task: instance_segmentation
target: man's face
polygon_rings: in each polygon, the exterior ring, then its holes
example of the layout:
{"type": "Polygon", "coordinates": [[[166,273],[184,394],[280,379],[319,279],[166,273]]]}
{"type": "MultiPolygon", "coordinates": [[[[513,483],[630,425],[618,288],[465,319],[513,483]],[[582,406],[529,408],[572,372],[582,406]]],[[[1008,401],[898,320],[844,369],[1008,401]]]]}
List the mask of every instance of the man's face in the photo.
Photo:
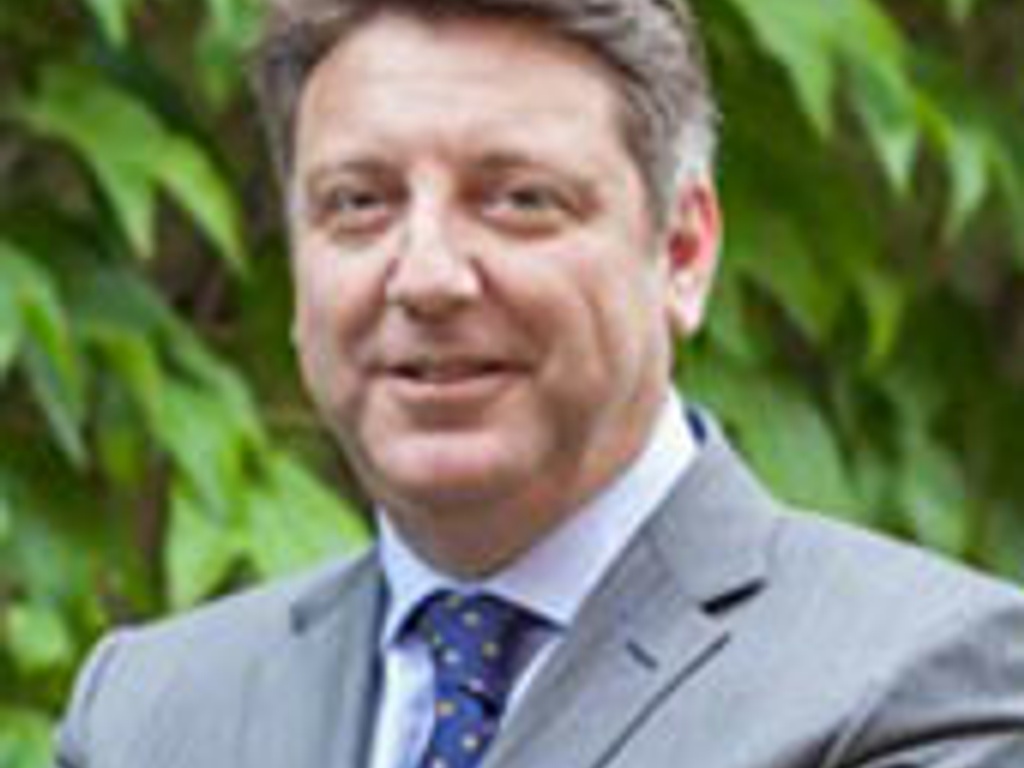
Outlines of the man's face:
{"type": "Polygon", "coordinates": [[[651,223],[642,182],[621,138],[614,91],[600,66],[580,50],[519,24],[463,20],[431,24],[385,15],[362,28],[331,53],[312,75],[299,108],[293,232],[297,301],[296,335],[305,383],[371,496],[408,529],[468,518],[499,521],[490,532],[527,545],[609,480],[640,447],[666,394],[670,363],[665,245],[651,223]]]}

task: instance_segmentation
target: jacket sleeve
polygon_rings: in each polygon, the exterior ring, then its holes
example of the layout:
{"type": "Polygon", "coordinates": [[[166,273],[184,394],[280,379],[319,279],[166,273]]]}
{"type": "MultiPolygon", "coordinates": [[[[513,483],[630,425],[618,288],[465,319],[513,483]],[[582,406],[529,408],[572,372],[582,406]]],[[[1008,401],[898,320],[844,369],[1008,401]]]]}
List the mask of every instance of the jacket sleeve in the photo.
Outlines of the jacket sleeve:
{"type": "Polygon", "coordinates": [[[54,741],[54,768],[90,768],[93,764],[90,758],[90,724],[96,699],[103,686],[105,677],[123,640],[124,632],[115,632],[102,639],[92,651],[77,678],[63,718],[56,731],[54,741]]]}
{"type": "Polygon", "coordinates": [[[1024,768],[1024,598],[1008,589],[998,591],[998,598],[965,607],[926,635],[915,652],[880,679],[875,679],[821,768],[1024,768]]]}

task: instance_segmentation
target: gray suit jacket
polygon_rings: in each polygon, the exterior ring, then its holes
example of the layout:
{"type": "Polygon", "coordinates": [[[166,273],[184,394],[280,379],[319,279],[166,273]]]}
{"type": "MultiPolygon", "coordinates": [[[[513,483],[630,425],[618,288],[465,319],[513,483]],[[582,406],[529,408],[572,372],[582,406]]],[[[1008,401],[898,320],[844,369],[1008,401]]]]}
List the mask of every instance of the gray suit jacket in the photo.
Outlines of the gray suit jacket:
{"type": "MultiPolygon", "coordinates": [[[[758,486],[720,437],[711,436],[700,457],[587,603],[564,644],[541,672],[491,748],[487,768],[1024,768],[1024,599],[1020,592],[915,551],[830,522],[785,511],[758,486]]],[[[372,553],[355,562],[235,597],[163,624],[116,634],[102,644],[82,673],[58,739],[58,764],[65,768],[364,768],[380,675],[374,651],[384,592],[372,553]]]]}

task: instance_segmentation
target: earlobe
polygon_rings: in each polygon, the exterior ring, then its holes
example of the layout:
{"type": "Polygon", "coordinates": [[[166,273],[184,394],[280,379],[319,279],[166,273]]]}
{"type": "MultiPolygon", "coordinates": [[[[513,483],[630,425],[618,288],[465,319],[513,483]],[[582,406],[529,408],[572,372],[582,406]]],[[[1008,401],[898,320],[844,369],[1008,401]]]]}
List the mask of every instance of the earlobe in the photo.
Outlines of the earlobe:
{"type": "Polygon", "coordinates": [[[708,299],[717,267],[721,238],[721,218],[716,191],[710,182],[700,181],[689,185],[680,193],[675,216],[669,227],[667,247],[668,255],[667,304],[668,318],[672,328],[679,338],[689,338],[698,331],[703,322],[708,299]]]}

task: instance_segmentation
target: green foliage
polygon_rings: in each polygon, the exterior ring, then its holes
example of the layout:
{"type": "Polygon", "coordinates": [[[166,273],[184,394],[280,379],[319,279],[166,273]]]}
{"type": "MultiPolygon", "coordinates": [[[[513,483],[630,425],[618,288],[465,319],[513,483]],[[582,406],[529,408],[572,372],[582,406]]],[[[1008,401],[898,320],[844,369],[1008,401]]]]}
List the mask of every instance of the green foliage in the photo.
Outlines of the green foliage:
{"type": "Polygon", "coordinates": [[[246,0],[154,4],[95,0],[73,5],[55,2],[5,4],[0,17],[0,309],[0,766],[34,768],[48,764],[50,731],[74,670],[100,632],[117,622],[144,620],[195,604],[243,581],[271,577],[361,545],[368,536],[359,513],[306,467],[330,458],[308,420],[275,424],[273,413],[296,410],[292,366],[287,354],[267,354],[268,346],[285,351],[284,255],[277,230],[243,234],[243,186],[255,172],[266,178],[253,126],[238,122],[240,58],[257,9],[246,0]],[[236,291],[261,297],[253,307],[233,304],[236,291]],[[138,30],[147,25],[161,29],[156,46],[138,30]]]}
{"type": "Polygon", "coordinates": [[[709,32],[726,116],[721,181],[726,205],[727,245],[720,291],[707,334],[684,348],[679,373],[688,392],[716,408],[775,489],[796,503],[825,507],[1020,580],[1024,537],[1024,484],[1015,470],[1022,370],[1021,259],[1024,131],[1015,117],[1021,107],[1017,76],[1022,60],[1003,31],[1024,21],[1024,9],[993,3],[912,3],[884,6],[871,0],[785,2],[735,0],[729,3],[698,2],[709,32]]]}
{"type": "Polygon", "coordinates": [[[66,65],[53,65],[42,70],[40,87],[32,99],[17,111],[37,134],[66,143],[92,170],[118,216],[136,254],[145,258],[153,255],[157,191],[166,191],[192,216],[196,224],[206,232],[224,257],[237,265],[242,257],[235,198],[204,152],[190,139],[168,130],[142,100],[116,87],[97,73],[66,65]]]}
{"type": "MultiPolygon", "coordinates": [[[[263,152],[242,83],[242,57],[260,16],[257,0],[19,0],[0,4],[0,576],[0,766],[39,768],[47,764],[49,731],[82,654],[106,627],[186,608],[245,581],[273,576],[361,544],[367,533],[353,506],[309,469],[327,470],[332,457],[299,400],[288,343],[287,263],[263,152]]],[[[883,5],[879,0],[699,0],[725,112],[721,181],[728,231],[721,281],[708,330],[680,350],[680,376],[688,395],[713,407],[778,492],[797,503],[833,510],[1018,579],[1024,562],[1024,475],[1016,466],[1024,447],[1024,313],[1024,132],[1018,76],[1024,58],[1012,32],[1024,26],[1024,7],[1011,3],[917,0],[883,5]]]]}

